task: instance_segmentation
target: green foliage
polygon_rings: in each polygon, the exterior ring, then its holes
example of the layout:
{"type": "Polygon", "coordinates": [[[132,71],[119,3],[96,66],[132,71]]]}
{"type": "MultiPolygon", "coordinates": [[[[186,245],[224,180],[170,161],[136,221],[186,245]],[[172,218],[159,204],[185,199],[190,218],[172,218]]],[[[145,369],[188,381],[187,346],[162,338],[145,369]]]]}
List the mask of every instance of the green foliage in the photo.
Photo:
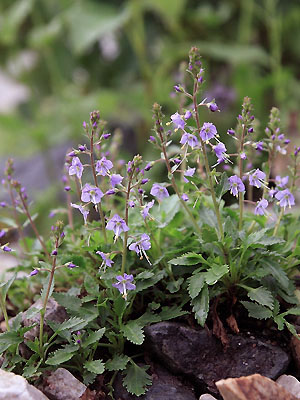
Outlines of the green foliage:
{"type": "Polygon", "coordinates": [[[133,362],[131,362],[124,372],[124,378],[123,383],[129,393],[139,396],[145,393],[147,389],[147,386],[151,385],[151,380],[150,376],[145,371],[150,367],[146,366],[141,367],[133,362]]]}

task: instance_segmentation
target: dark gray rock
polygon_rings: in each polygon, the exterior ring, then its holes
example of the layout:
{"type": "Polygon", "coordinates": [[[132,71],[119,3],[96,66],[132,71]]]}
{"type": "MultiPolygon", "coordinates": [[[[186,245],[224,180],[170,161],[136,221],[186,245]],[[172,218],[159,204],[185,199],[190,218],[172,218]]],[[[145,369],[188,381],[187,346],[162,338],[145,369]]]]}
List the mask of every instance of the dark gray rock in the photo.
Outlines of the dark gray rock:
{"type": "Polygon", "coordinates": [[[204,329],[197,330],[172,322],[161,322],[146,328],[145,331],[148,347],[164,365],[175,373],[183,374],[189,377],[200,389],[203,392],[208,390],[214,394],[219,393],[214,383],[221,379],[240,377],[258,373],[272,379],[275,379],[286,371],[290,361],[288,354],[278,347],[266,343],[261,340],[253,339],[241,336],[228,335],[230,344],[225,352],[221,342],[204,329]]]}
{"type": "Polygon", "coordinates": [[[195,395],[191,386],[187,386],[182,383],[180,379],[171,374],[166,370],[160,366],[154,364],[154,369],[152,375],[153,383],[149,388],[145,395],[138,397],[127,392],[122,383],[122,375],[119,373],[116,378],[114,385],[114,396],[116,400],[195,400],[197,399],[195,395]]]}

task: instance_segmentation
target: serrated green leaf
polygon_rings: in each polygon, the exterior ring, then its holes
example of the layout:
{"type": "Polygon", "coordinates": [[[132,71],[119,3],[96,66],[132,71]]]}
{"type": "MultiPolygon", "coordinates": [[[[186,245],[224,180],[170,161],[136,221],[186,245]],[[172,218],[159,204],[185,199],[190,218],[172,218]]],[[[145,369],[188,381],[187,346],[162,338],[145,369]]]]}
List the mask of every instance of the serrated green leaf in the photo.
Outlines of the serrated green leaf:
{"type": "Polygon", "coordinates": [[[278,326],[278,330],[283,330],[285,323],[286,322],[283,316],[281,315],[283,314],[281,314],[274,317],[274,321],[277,325],[278,326]]]}
{"type": "Polygon", "coordinates": [[[124,370],[129,360],[129,357],[123,354],[121,355],[116,354],[116,355],[113,356],[113,358],[107,361],[106,360],[105,366],[108,371],[117,371],[124,370]]]}
{"type": "Polygon", "coordinates": [[[66,352],[65,349],[60,349],[52,353],[51,353],[49,358],[47,359],[45,363],[48,365],[58,365],[63,363],[71,359],[77,351],[77,350],[73,352],[66,352]]]}
{"type": "Polygon", "coordinates": [[[87,325],[87,321],[77,317],[73,317],[61,323],[57,323],[53,321],[47,320],[47,323],[50,327],[52,329],[57,333],[65,330],[69,330],[73,331],[82,329],[83,327],[87,325]]]}
{"type": "Polygon", "coordinates": [[[222,197],[230,188],[230,184],[226,172],[223,172],[219,183],[216,187],[216,195],[219,201],[220,201],[222,197]]]}
{"type": "Polygon", "coordinates": [[[82,347],[85,348],[94,343],[100,340],[105,332],[106,329],[104,328],[102,328],[98,330],[94,332],[93,332],[85,339],[84,340],[82,344],[82,347]]]}
{"type": "Polygon", "coordinates": [[[102,360],[95,360],[91,361],[88,361],[83,364],[84,368],[90,372],[97,374],[102,374],[105,370],[105,365],[102,360]]]}
{"type": "Polygon", "coordinates": [[[203,327],[207,318],[209,309],[209,295],[208,286],[205,284],[202,289],[199,295],[196,297],[191,301],[191,305],[193,306],[193,311],[195,314],[195,318],[199,324],[203,327]]]}
{"type": "Polygon", "coordinates": [[[87,386],[91,385],[95,380],[95,379],[97,376],[97,374],[90,372],[86,370],[84,370],[82,376],[83,374],[83,383],[87,386]]]}
{"type": "Polygon", "coordinates": [[[136,321],[129,321],[127,324],[122,326],[121,331],[126,338],[131,342],[135,344],[140,345],[142,344],[144,340],[144,336],[143,329],[136,321]]]}
{"type": "Polygon", "coordinates": [[[257,288],[252,288],[248,293],[248,297],[252,300],[264,306],[268,306],[271,309],[273,309],[274,303],[274,298],[272,294],[269,290],[262,286],[261,286],[257,288]]]}
{"type": "Polygon", "coordinates": [[[53,293],[53,298],[62,306],[66,309],[70,311],[76,312],[80,308],[82,303],[80,298],[79,298],[76,296],[72,296],[66,293],[58,292],[60,293],[53,293]]]}
{"type": "Polygon", "coordinates": [[[202,289],[205,282],[205,273],[201,273],[201,272],[194,275],[193,275],[189,278],[188,279],[189,284],[188,287],[188,291],[191,298],[194,299],[199,294],[202,289]]]}
{"type": "Polygon", "coordinates": [[[184,278],[180,278],[178,279],[173,281],[172,279],[167,285],[167,290],[171,293],[176,293],[180,289],[181,285],[184,281],[184,278]]]}
{"type": "Polygon", "coordinates": [[[0,354],[4,352],[6,350],[12,345],[17,345],[23,342],[24,339],[18,334],[18,332],[9,331],[0,334],[0,354]]]}
{"type": "Polygon", "coordinates": [[[289,323],[285,320],[285,324],[287,328],[294,336],[298,336],[298,334],[295,328],[295,326],[289,323]]]}
{"type": "Polygon", "coordinates": [[[114,311],[118,317],[122,317],[123,314],[126,308],[126,302],[124,298],[120,295],[114,300],[113,309],[114,311]]]}
{"type": "Polygon", "coordinates": [[[88,293],[97,297],[99,293],[99,285],[96,280],[97,279],[93,277],[88,274],[86,274],[84,280],[84,286],[85,288],[88,293]]]}
{"type": "Polygon", "coordinates": [[[2,297],[4,304],[6,299],[7,293],[10,287],[16,278],[17,274],[16,272],[10,279],[5,282],[1,282],[0,287],[0,293],[2,297]]]}
{"type": "Polygon", "coordinates": [[[221,278],[229,272],[229,267],[226,265],[221,265],[213,264],[209,270],[205,273],[205,280],[208,285],[212,285],[219,281],[221,278]]]}
{"type": "Polygon", "coordinates": [[[131,364],[127,366],[126,370],[124,372],[125,376],[123,380],[123,384],[129,393],[139,396],[143,394],[147,391],[147,386],[151,385],[152,381],[150,377],[146,372],[149,366],[140,367],[131,361],[131,364]]]}
{"type": "Polygon", "coordinates": [[[169,264],[174,265],[195,265],[201,263],[208,265],[210,265],[203,257],[202,255],[191,252],[184,254],[181,256],[173,259],[168,262],[169,264]]]}
{"type": "Polygon", "coordinates": [[[273,314],[271,310],[268,308],[262,305],[255,303],[245,301],[241,301],[241,302],[248,311],[250,317],[252,317],[258,319],[266,319],[271,318],[273,314]]]}
{"type": "Polygon", "coordinates": [[[266,272],[269,272],[285,290],[288,290],[290,282],[289,278],[285,272],[278,263],[274,261],[270,262],[269,260],[262,259],[261,262],[266,272]]]}
{"type": "Polygon", "coordinates": [[[171,307],[165,306],[166,307],[162,307],[162,311],[159,314],[160,319],[163,321],[164,321],[176,318],[183,315],[187,314],[187,311],[183,311],[180,306],[175,306],[171,307]]]}

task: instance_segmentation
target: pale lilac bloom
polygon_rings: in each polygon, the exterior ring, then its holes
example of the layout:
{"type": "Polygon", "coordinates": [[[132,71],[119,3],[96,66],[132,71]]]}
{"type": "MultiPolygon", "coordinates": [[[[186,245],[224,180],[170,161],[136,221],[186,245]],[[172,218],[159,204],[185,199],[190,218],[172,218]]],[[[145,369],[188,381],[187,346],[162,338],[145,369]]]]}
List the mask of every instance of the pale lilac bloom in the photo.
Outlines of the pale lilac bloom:
{"type": "Polygon", "coordinates": [[[113,189],[111,189],[107,191],[106,190],[105,195],[112,195],[116,193],[117,192],[113,189]]]}
{"type": "Polygon", "coordinates": [[[35,269],[34,270],[30,272],[29,276],[34,276],[38,274],[39,270],[35,269]]]}
{"type": "Polygon", "coordinates": [[[289,208],[291,208],[291,206],[295,205],[295,200],[293,194],[287,189],[285,189],[285,190],[277,192],[277,193],[275,196],[276,199],[279,200],[279,205],[285,209],[287,205],[289,208]]]}
{"type": "Polygon", "coordinates": [[[249,174],[249,183],[251,186],[255,186],[255,187],[259,188],[261,187],[263,182],[266,177],[266,174],[262,171],[258,169],[257,168],[254,172],[249,174]]]}
{"type": "Polygon", "coordinates": [[[69,175],[76,175],[78,179],[81,179],[83,171],[83,166],[78,157],[73,157],[72,160],[72,164],[69,168],[69,175]]]}
{"type": "Polygon", "coordinates": [[[245,152],[243,152],[240,154],[240,158],[243,160],[246,160],[247,158],[247,156],[245,152]]]}
{"type": "Polygon", "coordinates": [[[115,187],[115,186],[121,183],[123,179],[123,177],[119,174],[112,174],[110,180],[111,185],[114,189],[115,187]]]}
{"type": "Polygon", "coordinates": [[[4,237],[6,233],[6,232],[3,228],[0,232],[0,239],[4,237]]]}
{"type": "Polygon", "coordinates": [[[158,200],[162,200],[167,197],[169,197],[169,194],[166,188],[156,183],[152,186],[150,193],[153,196],[157,197],[158,200]]]}
{"type": "Polygon", "coordinates": [[[260,141],[256,143],[255,146],[256,150],[261,151],[263,151],[263,144],[265,144],[261,141],[260,141]]]}
{"type": "Polygon", "coordinates": [[[180,143],[184,145],[187,143],[192,149],[196,146],[198,145],[198,140],[196,136],[185,131],[181,138],[180,143]]]}
{"type": "Polygon", "coordinates": [[[154,203],[154,200],[151,200],[153,201],[147,203],[143,208],[141,212],[142,215],[145,220],[146,218],[149,214],[149,210],[153,207],[154,203]]]}
{"type": "Polygon", "coordinates": [[[276,185],[281,188],[283,188],[287,185],[289,180],[289,176],[286,176],[282,178],[280,176],[276,176],[275,181],[276,185]]]}
{"type": "Polygon", "coordinates": [[[194,175],[196,168],[188,168],[184,173],[184,178],[183,178],[185,183],[187,183],[190,181],[186,178],[185,178],[186,176],[191,177],[194,175]]]}
{"type": "Polygon", "coordinates": [[[270,189],[268,193],[271,198],[275,197],[274,196],[277,192],[277,190],[275,189],[270,189]]]}
{"type": "Polygon", "coordinates": [[[238,196],[238,192],[243,192],[245,191],[245,187],[243,182],[242,181],[237,175],[234,175],[230,177],[229,176],[228,180],[230,184],[230,191],[234,196],[238,196]]]}
{"type": "Polygon", "coordinates": [[[115,235],[115,240],[117,240],[117,239],[122,232],[126,232],[129,231],[129,228],[124,220],[117,214],[115,214],[108,222],[105,229],[114,231],[115,235]]]}
{"type": "Polygon", "coordinates": [[[91,202],[95,204],[96,204],[100,203],[101,199],[104,195],[103,193],[98,187],[89,185],[90,184],[85,184],[82,190],[81,200],[84,202],[91,202]]]}
{"type": "Polygon", "coordinates": [[[282,147],[279,145],[277,145],[276,148],[276,150],[280,153],[284,155],[287,153],[286,149],[282,147]]]}
{"type": "Polygon", "coordinates": [[[187,110],[184,116],[185,119],[189,119],[192,115],[192,112],[189,110],[187,110]]]}
{"type": "Polygon", "coordinates": [[[266,213],[266,209],[268,206],[268,201],[265,199],[261,199],[263,200],[258,201],[254,211],[255,215],[265,215],[266,213]]]}
{"type": "Polygon", "coordinates": [[[2,245],[2,250],[5,252],[12,252],[12,250],[9,246],[5,245],[3,247],[2,245]]]}
{"type": "Polygon", "coordinates": [[[146,253],[146,251],[150,249],[151,247],[150,237],[146,234],[142,234],[140,240],[131,244],[130,243],[129,250],[134,251],[137,253],[142,260],[143,256],[144,255],[147,260],[151,266],[151,264],[150,261],[146,253]]]}
{"type": "Polygon", "coordinates": [[[128,203],[129,207],[134,208],[135,206],[135,205],[134,201],[130,200],[128,203]]]}
{"type": "Polygon", "coordinates": [[[79,210],[83,216],[85,225],[87,222],[87,217],[89,213],[89,210],[84,209],[84,207],[83,206],[72,203],[70,203],[71,207],[72,207],[79,210]]]}
{"type": "Polygon", "coordinates": [[[130,282],[134,281],[133,280],[133,275],[131,274],[129,275],[125,273],[124,274],[123,276],[121,275],[116,276],[117,283],[112,284],[112,286],[118,289],[121,294],[123,294],[123,296],[122,297],[126,299],[127,297],[127,291],[134,290],[136,289],[136,285],[130,282]]]}
{"type": "Polygon", "coordinates": [[[102,268],[102,266],[107,267],[112,267],[112,263],[113,265],[114,263],[109,257],[108,259],[109,254],[105,254],[104,252],[98,251],[97,250],[96,254],[100,255],[102,259],[103,260],[101,265],[100,268],[102,268]]]}
{"type": "Polygon", "coordinates": [[[217,130],[215,126],[211,123],[204,123],[202,127],[200,132],[200,136],[203,141],[207,141],[213,138],[217,135],[217,130]]]}
{"type": "Polygon", "coordinates": [[[213,149],[214,150],[216,155],[218,158],[217,162],[218,164],[224,161],[225,161],[226,157],[226,152],[227,150],[225,145],[221,142],[214,146],[213,149]]]}
{"type": "Polygon", "coordinates": [[[104,176],[108,175],[110,169],[113,168],[113,163],[104,156],[99,160],[98,160],[95,167],[98,174],[99,175],[104,176]]]}
{"type": "Polygon", "coordinates": [[[189,198],[187,194],[183,193],[181,197],[182,200],[186,202],[187,200],[188,202],[189,198]]]}
{"type": "Polygon", "coordinates": [[[181,115],[177,112],[175,114],[171,115],[171,119],[173,123],[174,124],[176,129],[181,129],[183,130],[186,123],[185,122],[181,115]]]}

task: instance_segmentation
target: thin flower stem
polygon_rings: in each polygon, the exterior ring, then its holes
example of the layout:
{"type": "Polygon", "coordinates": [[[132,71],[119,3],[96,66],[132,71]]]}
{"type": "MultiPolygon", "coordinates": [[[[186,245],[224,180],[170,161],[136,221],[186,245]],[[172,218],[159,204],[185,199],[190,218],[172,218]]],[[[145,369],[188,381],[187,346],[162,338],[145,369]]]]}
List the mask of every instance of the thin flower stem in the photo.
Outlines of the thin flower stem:
{"type": "MultiPolygon", "coordinates": [[[[94,130],[92,130],[90,140],[90,156],[92,172],[95,184],[95,186],[99,188],[96,172],[95,168],[94,153],[94,130]]],[[[97,206],[99,213],[100,218],[102,226],[102,231],[104,238],[106,245],[107,243],[107,239],[105,227],[105,221],[104,214],[102,210],[102,209],[100,202],[97,206]]]]}
{"type": "Polygon", "coordinates": [[[7,331],[10,331],[9,321],[7,312],[5,304],[4,300],[3,302],[2,293],[0,289],[0,304],[3,314],[4,318],[7,331]]]}
{"type": "MultiPolygon", "coordinates": [[[[74,242],[75,240],[74,234],[73,231],[74,231],[73,216],[71,204],[71,195],[68,191],[67,194],[67,204],[68,218],[68,222],[70,227],[72,231],[71,236],[72,241],[74,242]]],[[[68,184],[70,187],[70,180],[68,176],[68,184]]]]}
{"type": "Polygon", "coordinates": [[[23,197],[21,192],[19,190],[19,194],[25,213],[29,220],[33,230],[43,249],[48,258],[50,259],[50,255],[44,242],[40,236],[36,226],[33,220],[32,219],[29,211],[25,200],[23,197]]]}
{"type": "MultiPolygon", "coordinates": [[[[239,176],[242,181],[243,175],[243,161],[240,155],[241,155],[243,151],[244,145],[245,132],[246,128],[245,123],[243,127],[240,143],[239,156],[239,176]]],[[[244,201],[244,194],[243,192],[239,192],[239,212],[240,210],[239,217],[239,230],[242,230],[243,222],[244,201]]]]}
{"type": "Polygon", "coordinates": [[[17,212],[15,199],[13,193],[12,187],[10,181],[9,182],[9,192],[13,209],[14,218],[17,225],[18,232],[21,239],[23,243],[25,249],[28,253],[29,249],[27,243],[24,236],[22,227],[21,227],[17,212]]]}
{"type": "MultiPolygon", "coordinates": [[[[216,199],[213,182],[208,160],[205,144],[201,137],[200,136],[200,141],[203,154],[204,158],[204,162],[206,171],[209,181],[210,190],[216,215],[219,229],[219,232],[221,240],[224,239],[224,233],[221,218],[218,204],[216,199]]],[[[198,83],[195,79],[193,95],[193,100],[195,112],[195,116],[198,133],[200,134],[201,127],[200,125],[198,109],[197,98],[198,83]]]]}
{"type": "Polygon", "coordinates": [[[280,224],[282,217],[284,213],[284,208],[282,208],[277,221],[273,232],[273,236],[275,236],[277,234],[280,224]]]}
{"type": "MultiPolygon", "coordinates": [[[[129,176],[126,194],[125,209],[125,222],[128,227],[129,202],[129,198],[130,196],[131,186],[132,180],[135,168],[133,166],[133,169],[129,176]]],[[[124,234],[123,245],[122,260],[121,275],[124,275],[126,263],[127,252],[128,232],[127,230],[124,234]]]]}

